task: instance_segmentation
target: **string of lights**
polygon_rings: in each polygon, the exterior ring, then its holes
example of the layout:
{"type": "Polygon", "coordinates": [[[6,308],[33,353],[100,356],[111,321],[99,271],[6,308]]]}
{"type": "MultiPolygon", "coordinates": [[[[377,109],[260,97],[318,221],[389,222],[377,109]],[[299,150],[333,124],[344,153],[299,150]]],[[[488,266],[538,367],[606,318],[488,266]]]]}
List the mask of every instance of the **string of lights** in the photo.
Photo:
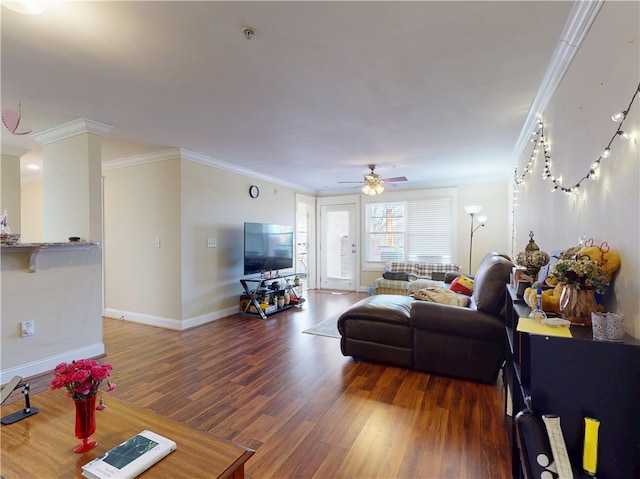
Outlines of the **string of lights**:
{"type": "Polygon", "coordinates": [[[550,179],[553,184],[552,191],[555,192],[559,191],[569,195],[575,195],[579,194],[581,184],[588,179],[596,181],[599,177],[602,160],[610,157],[612,145],[616,139],[629,140],[633,136],[622,128],[635,101],[640,95],[640,83],[633,94],[628,106],[625,110],[616,113],[610,118],[618,124],[615,132],[597,160],[591,164],[588,172],[571,187],[563,186],[561,177],[557,177],[551,173],[551,158],[550,149],[544,133],[544,125],[542,119],[539,119],[531,140],[534,144],[531,155],[522,175],[518,176],[518,168],[516,167],[514,174],[514,189],[523,184],[528,173],[533,173],[533,167],[541,148],[544,155],[545,161],[542,176],[544,180],[550,179]]]}

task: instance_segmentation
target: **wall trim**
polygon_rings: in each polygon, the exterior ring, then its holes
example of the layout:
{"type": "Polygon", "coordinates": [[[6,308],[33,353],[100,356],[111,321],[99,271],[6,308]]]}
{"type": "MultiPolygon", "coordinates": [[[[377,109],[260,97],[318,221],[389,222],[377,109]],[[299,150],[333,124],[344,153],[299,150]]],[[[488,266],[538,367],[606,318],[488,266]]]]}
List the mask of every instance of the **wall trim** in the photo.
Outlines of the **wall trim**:
{"type": "Polygon", "coordinates": [[[209,323],[225,317],[227,317],[238,313],[238,306],[233,306],[223,310],[207,313],[206,314],[190,318],[183,321],[183,330],[189,329],[195,327],[209,323]]]}
{"type": "Polygon", "coordinates": [[[238,313],[237,305],[223,310],[207,313],[206,314],[182,320],[151,315],[109,308],[105,308],[104,315],[109,318],[133,322],[178,331],[182,331],[212,322],[218,319],[238,313]]]}
{"type": "Polygon", "coordinates": [[[62,362],[70,362],[78,359],[99,357],[105,354],[105,344],[101,342],[81,348],[73,350],[57,355],[31,362],[22,364],[18,366],[0,371],[0,384],[6,384],[13,377],[17,375],[24,378],[28,378],[42,374],[54,370],[56,366],[62,362]]]}

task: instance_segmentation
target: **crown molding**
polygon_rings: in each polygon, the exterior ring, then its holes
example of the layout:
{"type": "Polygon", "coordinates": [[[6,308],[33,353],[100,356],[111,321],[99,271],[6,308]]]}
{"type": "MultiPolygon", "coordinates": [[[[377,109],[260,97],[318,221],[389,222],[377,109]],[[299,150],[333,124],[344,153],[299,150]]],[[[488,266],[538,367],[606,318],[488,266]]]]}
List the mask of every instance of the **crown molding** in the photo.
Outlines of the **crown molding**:
{"type": "Polygon", "coordinates": [[[99,122],[83,118],[80,118],[55,127],[50,128],[46,130],[29,135],[40,144],[44,145],[48,144],[82,134],[89,133],[97,134],[101,136],[107,134],[113,127],[99,122]]]}
{"type": "Polygon", "coordinates": [[[206,155],[189,150],[180,148],[172,148],[166,150],[109,161],[102,164],[102,169],[105,170],[135,166],[156,162],[177,159],[185,160],[237,174],[245,176],[250,178],[269,182],[293,189],[297,191],[305,191],[309,193],[316,193],[308,190],[301,190],[300,186],[295,184],[284,181],[279,178],[267,176],[263,174],[258,175],[255,171],[233,165],[213,158],[206,155]]]}
{"type": "Polygon", "coordinates": [[[103,171],[151,163],[177,159],[181,159],[181,153],[179,148],[173,148],[165,150],[128,157],[115,160],[107,161],[102,161],[102,169],[103,171]]]}
{"type": "Polygon", "coordinates": [[[576,1],[571,11],[562,33],[554,51],[540,86],[533,101],[513,152],[515,164],[528,143],[536,127],[539,119],[543,114],[567,71],[603,4],[605,0],[595,1],[576,1]]]}
{"type": "Polygon", "coordinates": [[[258,174],[253,170],[240,167],[215,159],[205,155],[188,150],[181,149],[181,158],[190,161],[207,166],[216,168],[258,180],[265,181],[295,190],[310,193],[315,193],[315,191],[305,189],[301,189],[300,185],[285,181],[280,178],[262,174],[258,174]]]}

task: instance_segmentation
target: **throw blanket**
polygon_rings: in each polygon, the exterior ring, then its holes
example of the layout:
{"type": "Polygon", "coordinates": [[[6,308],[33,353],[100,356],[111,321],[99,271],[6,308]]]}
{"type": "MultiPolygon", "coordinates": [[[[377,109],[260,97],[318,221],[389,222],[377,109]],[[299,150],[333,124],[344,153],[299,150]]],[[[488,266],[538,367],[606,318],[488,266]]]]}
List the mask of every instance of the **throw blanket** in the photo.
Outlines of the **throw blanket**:
{"type": "Polygon", "coordinates": [[[415,299],[440,303],[463,307],[468,307],[470,300],[469,296],[459,295],[453,291],[445,288],[433,287],[428,287],[416,291],[413,295],[415,299]]]}

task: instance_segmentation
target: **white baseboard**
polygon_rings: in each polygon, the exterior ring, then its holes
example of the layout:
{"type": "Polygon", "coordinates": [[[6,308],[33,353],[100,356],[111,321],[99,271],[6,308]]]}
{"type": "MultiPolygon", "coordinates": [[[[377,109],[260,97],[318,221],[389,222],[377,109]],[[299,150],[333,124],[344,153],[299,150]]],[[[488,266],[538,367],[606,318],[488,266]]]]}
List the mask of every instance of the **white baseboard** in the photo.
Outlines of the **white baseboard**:
{"type": "Polygon", "coordinates": [[[212,312],[202,315],[182,320],[126,311],[109,308],[105,308],[105,316],[112,318],[121,319],[128,321],[179,331],[185,330],[211,322],[224,317],[229,316],[238,312],[238,307],[234,306],[220,311],[212,312]]]}
{"type": "Polygon", "coordinates": [[[19,376],[25,378],[36,376],[54,370],[57,365],[63,362],[70,362],[74,360],[86,358],[91,358],[103,355],[105,351],[104,343],[100,342],[92,345],[53,356],[17,366],[12,368],[4,369],[0,372],[0,384],[5,384],[11,380],[14,376],[19,376]]]}

